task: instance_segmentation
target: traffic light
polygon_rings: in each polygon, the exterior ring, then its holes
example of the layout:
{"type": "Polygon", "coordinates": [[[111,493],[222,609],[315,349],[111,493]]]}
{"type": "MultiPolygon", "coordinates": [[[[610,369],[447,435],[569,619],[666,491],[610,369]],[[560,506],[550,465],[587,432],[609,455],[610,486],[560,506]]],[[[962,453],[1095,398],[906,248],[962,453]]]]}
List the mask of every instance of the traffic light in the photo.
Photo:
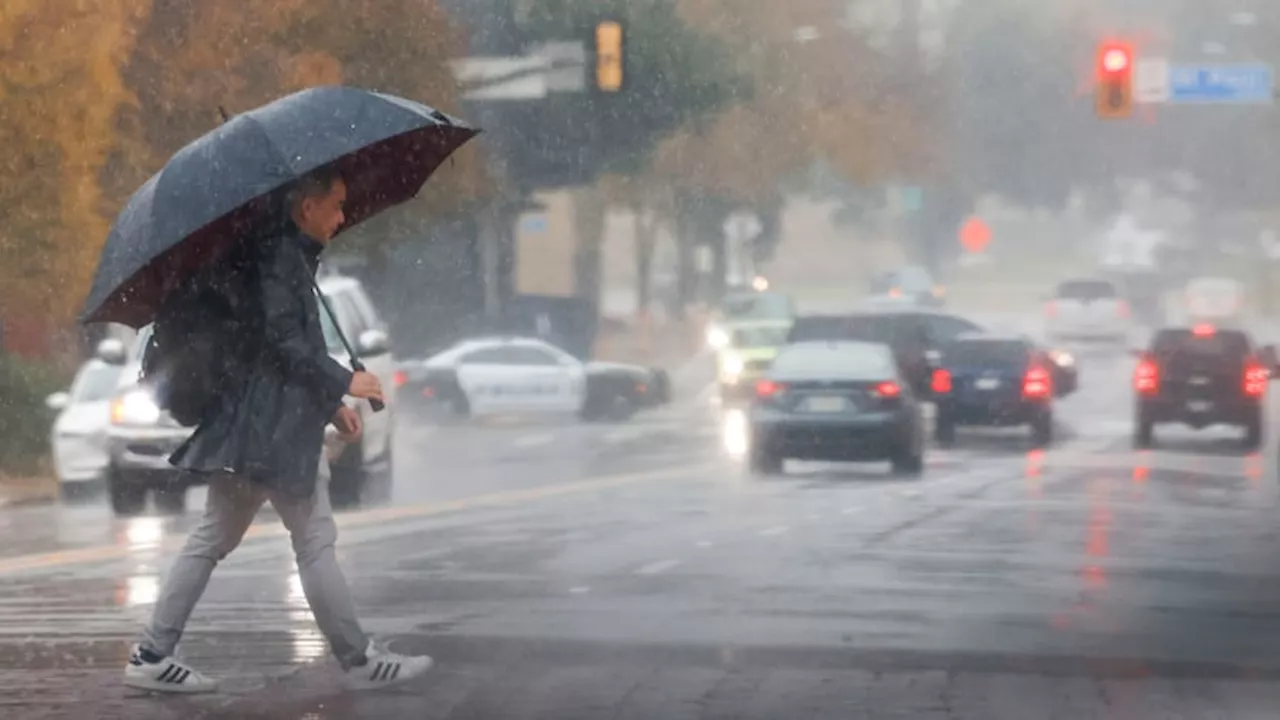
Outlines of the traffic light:
{"type": "Polygon", "coordinates": [[[1128,118],[1131,114],[1133,106],[1132,81],[1133,69],[1133,54],[1130,47],[1121,43],[1110,42],[1102,44],[1099,48],[1097,64],[1097,81],[1095,93],[1095,105],[1097,116],[1106,119],[1128,118]]]}
{"type": "Polygon", "coordinates": [[[596,25],[594,43],[596,63],[596,87],[599,91],[612,93],[622,90],[624,79],[624,35],[622,25],[615,21],[602,21],[596,25]]]}

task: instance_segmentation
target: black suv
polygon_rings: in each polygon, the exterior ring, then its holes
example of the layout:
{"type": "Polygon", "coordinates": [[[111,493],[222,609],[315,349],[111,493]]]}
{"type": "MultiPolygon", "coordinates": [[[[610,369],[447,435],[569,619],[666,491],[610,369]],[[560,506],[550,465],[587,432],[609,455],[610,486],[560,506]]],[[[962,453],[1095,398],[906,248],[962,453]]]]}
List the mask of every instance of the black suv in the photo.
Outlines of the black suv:
{"type": "Polygon", "coordinates": [[[1271,346],[1257,347],[1246,331],[1219,329],[1209,325],[1198,325],[1191,328],[1164,328],[1156,333],[1148,350],[1141,352],[1134,376],[1136,403],[1135,447],[1146,448],[1154,444],[1154,426],[1160,423],[1182,423],[1199,430],[1217,424],[1235,425],[1244,429],[1244,444],[1247,449],[1257,449],[1263,442],[1264,402],[1268,383],[1276,374],[1276,350],[1271,346]]]}
{"type": "Polygon", "coordinates": [[[787,338],[787,343],[822,341],[853,341],[883,343],[891,348],[905,376],[917,393],[926,394],[929,388],[933,366],[937,358],[937,349],[962,334],[980,332],[982,328],[963,317],[926,310],[910,309],[865,311],[844,315],[814,315],[800,316],[794,320],[787,338]]]}

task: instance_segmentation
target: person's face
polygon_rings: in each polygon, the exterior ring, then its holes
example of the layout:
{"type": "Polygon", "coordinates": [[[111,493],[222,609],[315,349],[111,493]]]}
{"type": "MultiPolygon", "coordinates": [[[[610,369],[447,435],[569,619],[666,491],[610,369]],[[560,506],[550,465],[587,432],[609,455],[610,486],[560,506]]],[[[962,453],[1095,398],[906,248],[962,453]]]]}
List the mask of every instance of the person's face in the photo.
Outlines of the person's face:
{"type": "Polygon", "coordinates": [[[344,222],[344,209],[347,196],[346,184],[340,179],[334,182],[327,194],[304,198],[300,205],[297,222],[300,229],[323,243],[327,243],[333,237],[344,222]]]}

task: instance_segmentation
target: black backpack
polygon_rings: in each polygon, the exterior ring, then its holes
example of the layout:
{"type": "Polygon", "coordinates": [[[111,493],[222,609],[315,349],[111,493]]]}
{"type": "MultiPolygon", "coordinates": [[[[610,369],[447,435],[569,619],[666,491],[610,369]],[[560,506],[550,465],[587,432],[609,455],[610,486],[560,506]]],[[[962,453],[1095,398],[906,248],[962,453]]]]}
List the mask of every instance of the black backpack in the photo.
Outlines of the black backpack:
{"type": "Polygon", "coordinates": [[[161,305],[142,356],[141,381],[153,392],[157,405],[182,426],[195,427],[209,416],[219,398],[236,378],[244,342],[252,336],[252,311],[244,304],[248,297],[241,267],[223,263],[217,268],[189,279],[173,290],[161,305]]]}

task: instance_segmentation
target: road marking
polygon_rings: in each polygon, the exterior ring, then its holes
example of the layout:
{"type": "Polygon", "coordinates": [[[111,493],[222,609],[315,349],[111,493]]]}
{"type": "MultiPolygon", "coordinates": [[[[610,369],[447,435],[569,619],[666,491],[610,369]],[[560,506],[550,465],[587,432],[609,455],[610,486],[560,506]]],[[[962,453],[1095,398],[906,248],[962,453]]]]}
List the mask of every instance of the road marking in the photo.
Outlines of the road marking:
{"type": "Polygon", "coordinates": [[[642,566],[635,570],[633,574],[640,575],[657,575],[674,568],[682,564],[680,560],[669,559],[652,562],[642,566]]]}
{"type": "Polygon", "coordinates": [[[704,549],[712,547],[713,543],[709,541],[699,541],[695,543],[696,547],[704,549]]]}
{"type": "Polygon", "coordinates": [[[611,431],[606,434],[604,439],[610,443],[619,443],[629,441],[640,437],[644,434],[645,430],[638,428],[625,428],[611,431]]]}
{"type": "Polygon", "coordinates": [[[806,519],[811,522],[821,520],[822,515],[817,513],[811,513],[806,516],[806,519]]]}
{"type": "Polygon", "coordinates": [[[859,508],[855,507],[848,507],[841,510],[841,515],[851,515],[857,512],[859,508]]]}
{"type": "Polygon", "coordinates": [[[554,439],[553,435],[545,433],[541,434],[537,434],[522,436],[516,439],[513,443],[516,447],[523,448],[532,448],[551,443],[554,439]]]}
{"type": "Polygon", "coordinates": [[[781,525],[762,530],[759,534],[763,536],[774,536],[789,532],[789,526],[781,525]]]}
{"type": "MultiPolygon", "coordinates": [[[[670,481],[686,477],[700,478],[709,476],[722,465],[709,462],[690,465],[675,465],[643,472],[600,476],[595,478],[528,489],[488,493],[451,501],[417,504],[408,506],[375,508],[336,515],[336,524],[343,529],[351,529],[408,519],[423,518],[476,509],[514,505],[633,485],[670,481]]],[[[128,557],[138,550],[127,545],[103,545],[75,549],[32,554],[0,559],[0,575],[92,563],[128,557]]],[[[243,537],[245,541],[288,536],[288,530],[278,523],[252,525],[243,537]]],[[[148,553],[156,550],[175,551],[186,543],[186,535],[167,537],[159,546],[148,547],[148,553]]]]}
{"type": "Polygon", "coordinates": [[[578,586],[569,589],[569,593],[575,595],[586,594],[590,592],[591,588],[586,586],[578,586]]]}

